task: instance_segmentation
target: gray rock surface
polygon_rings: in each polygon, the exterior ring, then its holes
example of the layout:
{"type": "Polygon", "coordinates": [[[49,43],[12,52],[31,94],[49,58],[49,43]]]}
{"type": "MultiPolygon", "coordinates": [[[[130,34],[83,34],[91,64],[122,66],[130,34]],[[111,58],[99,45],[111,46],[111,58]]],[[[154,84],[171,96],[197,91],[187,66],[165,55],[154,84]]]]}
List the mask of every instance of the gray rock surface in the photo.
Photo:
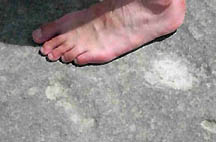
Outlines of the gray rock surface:
{"type": "Polygon", "coordinates": [[[0,7],[0,119],[0,142],[216,142],[216,136],[216,58],[216,27],[216,4],[215,0],[187,1],[187,15],[184,23],[175,34],[164,40],[150,44],[108,64],[97,66],[90,66],[78,67],[71,64],[66,65],[59,62],[50,63],[38,54],[39,47],[31,42],[31,31],[44,22],[52,20],[69,11],[81,9],[88,6],[93,2],[77,0],[64,0],[60,1],[54,0],[35,0],[31,1],[25,0],[0,0],[0,7]]]}

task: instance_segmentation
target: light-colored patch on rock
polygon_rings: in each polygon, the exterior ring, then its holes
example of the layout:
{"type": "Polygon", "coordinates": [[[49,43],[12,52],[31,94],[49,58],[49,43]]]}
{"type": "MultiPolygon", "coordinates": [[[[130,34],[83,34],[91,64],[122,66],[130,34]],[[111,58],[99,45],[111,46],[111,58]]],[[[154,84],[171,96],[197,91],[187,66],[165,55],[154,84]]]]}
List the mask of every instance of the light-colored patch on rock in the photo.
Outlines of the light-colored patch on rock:
{"type": "Polygon", "coordinates": [[[202,32],[200,32],[200,28],[196,26],[195,27],[193,23],[192,25],[188,25],[190,26],[188,27],[191,33],[195,39],[200,40],[202,37],[203,39],[204,33],[202,32]]]}
{"type": "Polygon", "coordinates": [[[144,76],[146,81],[150,84],[156,87],[167,87],[179,90],[187,90],[192,89],[193,85],[194,82],[198,80],[192,75],[194,74],[190,73],[187,65],[188,65],[187,61],[182,59],[175,55],[162,54],[160,55],[159,55],[152,60],[150,64],[150,69],[146,72],[144,76]]]}
{"type": "Polygon", "coordinates": [[[74,125],[76,125],[79,132],[83,132],[87,130],[95,125],[95,120],[92,118],[86,117],[84,112],[73,99],[72,96],[69,95],[69,88],[64,87],[58,80],[60,80],[62,76],[61,77],[57,76],[57,78],[53,79],[54,78],[50,79],[50,85],[46,88],[45,93],[47,98],[52,101],[55,101],[56,108],[57,107],[63,108],[65,112],[74,125]]]}
{"type": "Polygon", "coordinates": [[[82,132],[85,130],[94,126],[95,120],[92,118],[87,118],[82,115],[83,114],[79,112],[79,109],[78,109],[76,104],[68,101],[69,100],[63,99],[61,100],[59,100],[56,104],[56,106],[63,107],[66,112],[69,116],[71,121],[76,124],[79,125],[79,131],[82,132]]]}
{"type": "Polygon", "coordinates": [[[143,112],[135,106],[131,109],[131,112],[135,118],[139,118],[138,119],[142,117],[143,116],[143,112]]]}
{"type": "Polygon", "coordinates": [[[215,133],[216,135],[216,121],[207,120],[203,120],[205,121],[202,121],[200,125],[201,125],[203,129],[207,130],[208,132],[215,133]]]}
{"type": "Polygon", "coordinates": [[[8,79],[4,76],[0,76],[0,81],[2,82],[6,82],[8,79]]]}
{"type": "Polygon", "coordinates": [[[129,130],[132,132],[135,132],[136,130],[137,129],[135,124],[133,124],[129,126],[129,130]]]}
{"type": "Polygon", "coordinates": [[[67,95],[67,89],[59,83],[57,82],[52,85],[47,87],[45,93],[48,99],[52,100],[56,100],[60,98],[68,96],[67,95]]]}
{"type": "Polygon", "coordinates": [[[40,88],[34,87],[30,88],[28,91],[28,95],[33,96],[37,94],[39,89],[40,88]]]}
{"type": "Polygon", "coordinates": [[[210,64],[212,74],[216,75],[216,61],[214,61],[214,62],[210,64]]]}

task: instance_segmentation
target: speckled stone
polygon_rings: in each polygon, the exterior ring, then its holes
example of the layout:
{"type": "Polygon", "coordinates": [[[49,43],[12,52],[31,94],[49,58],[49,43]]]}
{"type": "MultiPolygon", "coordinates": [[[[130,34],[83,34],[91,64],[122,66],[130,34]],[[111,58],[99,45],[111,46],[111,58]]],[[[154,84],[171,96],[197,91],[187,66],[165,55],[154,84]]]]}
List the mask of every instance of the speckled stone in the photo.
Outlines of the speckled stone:
{"type": "Polygon", "coordinates": [[[215,132],[216,118],[216,75],[215,71],[216,51],[216,30],[215,25],[216,5],[215,0],[187,1],[187,15],[184,23],[174,34],[162,41],[156,41],[108,64],[92,66],[77,67],[71,64],[63,64],[59,62],[48,62],[45,57],[38,54],[39,46],[33,43],[31,37],[32,30],[38,27],[41,23],[53,20],[68,12],[85,8],[97,1],[79,0],[31,0],[0,0],[0,7],[0,127],[0,142],[215,142],[216,138],[215,132]]]}

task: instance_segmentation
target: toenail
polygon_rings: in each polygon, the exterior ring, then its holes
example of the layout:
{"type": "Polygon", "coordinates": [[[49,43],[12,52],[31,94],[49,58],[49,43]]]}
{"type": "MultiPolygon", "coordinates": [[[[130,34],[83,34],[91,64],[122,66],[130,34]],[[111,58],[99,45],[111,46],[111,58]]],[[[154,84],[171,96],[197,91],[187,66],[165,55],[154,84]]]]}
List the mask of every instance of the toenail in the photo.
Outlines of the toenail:
{"type": "Polygon", "coordinates": [[[41,38],[42,36],[42,31],[40,27],[39,29],[38,29],[34,31],[34,35],[38,38],[41,38]]]}
{"type": "Polygon", "coordinates": [[[41,47],[40,52],[44,54],[44,49],[42,48],[41,47]]]}
{"type": "Polygon", "coordinates": [[[77,61],[77,59],[74,59],[74,63],[77,64],[78,64],[77,61]]]}
{"type": "Polygon", "coordinates": [[[49,55],[48,53],[48,57],[51,61],[52,59],[53,61],[54,57],[51,52],[49,55]]]}
{"type": "Polygon", "coordinates": [[[62,55],[61,60],[64,62],[66,62],[65,59],[64,55],[63,57],[62,55]]]}

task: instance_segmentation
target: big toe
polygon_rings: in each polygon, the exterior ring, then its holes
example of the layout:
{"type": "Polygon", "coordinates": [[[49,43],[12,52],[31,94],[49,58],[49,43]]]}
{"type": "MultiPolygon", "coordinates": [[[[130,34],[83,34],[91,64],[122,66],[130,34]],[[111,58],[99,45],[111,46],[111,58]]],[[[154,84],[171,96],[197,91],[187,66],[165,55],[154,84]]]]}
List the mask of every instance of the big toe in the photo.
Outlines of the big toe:
{"type": "Polygon", "coordinates": [[[80,65],[93,64],[97,64],[106,63],[110,61],[115,58],[114,56],[108,53],[104,52],[85,52],[85,53],[78,56],[74,61],[76,64],[80,65]]]}
{"type": "Polygon", "coordinates": [[[33,39],[35,42],[40,44],[45,42],[46,41],[50,39],[56,35],[58,34],[58,25],[54,22],[50,22],[52,23],[48,23],[43,25],[39,28],[37,30],[33,31],[32,35],[33,39]]]}

